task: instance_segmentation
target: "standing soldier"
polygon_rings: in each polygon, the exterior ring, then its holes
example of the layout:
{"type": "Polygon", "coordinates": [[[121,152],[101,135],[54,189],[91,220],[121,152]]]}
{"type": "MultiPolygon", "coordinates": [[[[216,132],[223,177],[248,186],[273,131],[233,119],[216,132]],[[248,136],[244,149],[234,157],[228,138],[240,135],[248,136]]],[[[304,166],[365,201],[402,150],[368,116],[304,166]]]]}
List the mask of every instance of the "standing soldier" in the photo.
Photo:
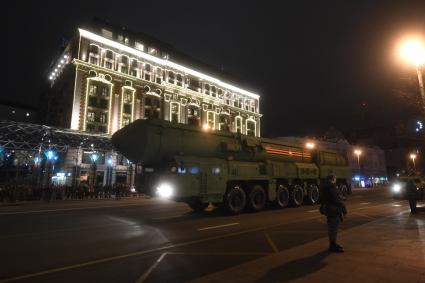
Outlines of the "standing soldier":
{"type": "Polygon", "coordinates": [[[321,203],[320,212],[327,216],[327,221],[329,241],[329,251],[334,252],[344,252],[343,247],[336,243],[338,229],[339,225],[343,220],[343,214],[346,215],[347,211],[344,202],[340,198],[337,193],[336,180],[336,176],[332,174],[327,177],[326,181],[321,187],[321,203]]]}
{"type": "Polygon", "coordinates": [[[410,179],[407,184],[406,191],[407,189],[407,196],[409,203],[411,211],[411,214],[413,214],[417,213],[417,207],[416,209],[417,201],[417,187],[413,180],[411,179],[410,179]]]}

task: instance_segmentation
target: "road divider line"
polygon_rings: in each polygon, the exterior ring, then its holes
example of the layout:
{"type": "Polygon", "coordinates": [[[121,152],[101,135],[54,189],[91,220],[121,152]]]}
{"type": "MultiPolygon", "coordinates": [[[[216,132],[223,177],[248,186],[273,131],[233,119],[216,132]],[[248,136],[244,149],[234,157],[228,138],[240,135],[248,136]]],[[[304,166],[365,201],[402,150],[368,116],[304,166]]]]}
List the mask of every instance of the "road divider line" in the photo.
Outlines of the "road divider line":
{"type": "Polygon", "coordinates": [[[148,277],[152,272],[159,264],[167,254],[167,252],[163,253],[161,255],[148,270],[141,275],[136,282],[137,283],[143,283],[148,277]]]}
{"type": "Polygon", "coordinates": [[[230,224],[226,224],[214,226],[206,227],[197,229],[198,231],[202,231],[207,230],[220,228],[232,226],[239,225],[239,223],[228,223],[230,224]]]}
{"type": "Polygon", "coordinates": [[[264,235],[267,241],[271,247],[274,253],[278,253],[279,251],[279,250],[268,233],[265,231],[264,230],[264,235]]]}
{"type": "Polygon", "coordinates": [[[360,205],[367,205],[371,203],[369,202],[362,202],[364,203],[360,203],[360,205]]]}
{"type": "MultiPolygon", "coordinates": [[[[324,216],[318,215],[314,216],[308,217],[299,221],[282,222],[240,231],[237,231],[205,238],[184,242],[168,245],[161,247],[149,249],[111,257],[90,261],[85,262],[77,264],[60,267],[33,273],[26,274],[18,276],[0,279],[0,283],[3,283],[15,281],[23,279],[31,278],[54,273],[69,270],[80,268],[93,265],[127,258],[135,256],[139,256],[170,249],[174,248],[178,248],[191,245],[196,244],[237,236],[253,232],[269,229],[275,228],[283,225],[287,225],[293,223],[303,222],[313,220],[318,220],[323,223],[327,223],[321,218],[324,216]]],[[[388,205],[388,203],[384,203],[371,206],[363,208],[368,208],[376,207],[384,205],[388,205]]],[[[362,208],[357,208],[350,210],[350,212],[362,209],[362,208]]],[[[399,203],[403,201],[401,201],[394,203],[399,203]]]]}
{"type": "Polygon", "coordinates": [[[319,211],[316,209],[313,210],[308,210],[307,212],[311,213],[319,211]]]}

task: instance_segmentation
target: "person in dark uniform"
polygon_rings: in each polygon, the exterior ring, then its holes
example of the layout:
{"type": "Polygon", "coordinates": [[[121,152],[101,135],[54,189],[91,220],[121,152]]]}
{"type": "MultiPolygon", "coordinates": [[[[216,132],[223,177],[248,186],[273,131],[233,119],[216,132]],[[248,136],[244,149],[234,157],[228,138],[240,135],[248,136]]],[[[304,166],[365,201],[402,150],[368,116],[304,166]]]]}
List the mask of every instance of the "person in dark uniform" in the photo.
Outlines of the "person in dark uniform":
{"type": "Polygon", "coordinates": [[[411,178],[407,183],[406,190],[407,196],[412,214],[418,213],[417,212],[417,207],[416,209],[417,201],[417,187],[413,180],[411,178]]]}
{"type": "Polygon", "coordinates": [[[340,224],[343,220],[343,215],[347,214],[346,206],[339,196],[337,192],[336,181],[336,176],[332,174],[327,177],[326,181],[322,184],[321,189],[321,203],[320,212],[327,217],[327,221],[329,241],[329,250],[332,252],[344,252],[343,247],[336,243],[338,229],[340,224]]]}

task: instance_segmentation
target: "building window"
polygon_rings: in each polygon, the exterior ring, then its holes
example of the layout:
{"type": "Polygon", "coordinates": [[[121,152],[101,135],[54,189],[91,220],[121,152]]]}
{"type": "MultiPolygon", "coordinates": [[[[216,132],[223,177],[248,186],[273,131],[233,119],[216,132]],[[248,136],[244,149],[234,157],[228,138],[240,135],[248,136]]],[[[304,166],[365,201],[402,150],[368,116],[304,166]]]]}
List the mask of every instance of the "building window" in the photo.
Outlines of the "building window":
{"type": "Polygon", "coordinates": [[[110,98],[110,94],[111,86],[107,84],[93,80],[88,80],[89,83],[88,88],[88,96],[86,117],[85,130],[87,131],[94,132],[107,133],[109,124],[109,118],[110,98]]]}
{"type": "Polygon", "coordinates": [[[113,69],[113,52],[110,50],[106,50],[104,62],[104,67],[109,69],[113,69]]]}
{"type": "Polygon", "coordinates": [[[101,112],[99,116],[99,122],[105,124],[107,123],[107,113],[101,112]]]}
{"type": "Polygon", "coordinates": [[[110,50],[106,50],[105,57],[107,59],[113,60],[113,52],[110,50]]]}
{"type": "Polygon", "coordinates": [[[137,60],[132,59],[134,60],[132,60],[131,69],[132,67],[131,75],[135,77],[138,77],[138,64],[137,60]]]}
{"type": "Polygon", "coordinates": [[[99,61],[99,47],[95,45],[91,44],[89,47],[89,63],[96,65],[98,65],[99,61]]]}
{"type": "Polygon", "coordinates": [[[176,102],[172,102],[170,105],[170,121],[178,123],[180,121],[179,117],[180,111],[180,104],[176,102]]]}
{"type": "Polygon", "coordinates": [[[250,136],[255,136],[256,128],[256,122],[252,120],[247,120],[246,125],[246,134],[250,136]]]}
{"type": "Polygon", "coordinates": [[[224,131],[229,132],[230,130],[229,123],[230,125],[230,116],[228,114],[224,113],[219,115],[219,129],[220,131],[224,131]]]}
{"type": "Polygon", "coordinates": [[[207,124],[210,129],[215,129],[215,112],[213,111],[208,111],[207,114],[207,124]]]}
{"type": "Polygon", "coordinates": [[[222,89],[218,89],[217,92],[218,98],[222,99],[223,98],[223,94],[222,89]]]}
{"type": "Polygon", "coordinates": [[[162,57],[164,60],[168,60],[169,58],[169,54],[168,53],[164,53],[163,51],[162,56],[162,57]]]}
{"type": "Polygon", "coordinates": [[[94,122],[95,120],[95,112],[91,111],[88,111],[87,116],[87,120],[90,122],[94,122]]]}
{"type": "Polygon", "coordinates": [[[181,74],[177,74],[177,84],[178,86],[182,86],[183,84],[183,78],[181,74]]]}
{"type": "Polygon", "coordinates": [[[235,116],[235,132],[238,133],[242,133],[242,118],[241,116],[237,116],[236,118],[235,116]]]}
{"type": "Polygon", "coordinates": [[[149,47],[148,50],[148,52],[150,55],[157,56],[157,50],[155,48],[149,47]]]}
{"type": "Polygon", "coordinates": [[[89,59],[89,63],[91,64],[98,65],[98,58],[93,56],[90,56],[89,59]]]}
{"type": "Polygon", "coordinates": [[[123,127],[129,124],[133,119],[133,106],[134,94],[134,90],[126,88],[123,88],[122,99],[121,104],[122,102],[121,115],[121,119],[122,123],[121,127],[123,127]]]}
{"type": "Polygon", "coordinates": [[[130,124],[130,118],[126,117],[123,117],[122,122],[122,127],[124,127],[130,124]]]}
{"type": "Polygon", "coordinates": [[[127,74],[128,74],[128,63],[129,61],[127,56],[121,56],[120,65],[120,72],[127,74]]]}
{"type": "Polygon", "coordinates": [[[144,67],[144,79],[148,81],[152,80],[151,79],[151,65],[149,64],[145,64],[144,67]]]}
{"type": "Polygon", "coordinates": [[[168,82],[172,84],[176,83],[175,82],[175,77],[174,72],[170,71],[169,70],[168,77],[168,82]]]}
{"type": "Polygon", "coordinates": [[[216,97],[216,87],[215,86],[211,86],[211,95],[212,97],[216,97]]]}
{"type": "Polygon", "coordinates": [[[255,101],[253,101],[255,100],[251,101],[250,107],[250,111],[252,112],[256,112],[255,109],[255,101]]]}
{"type": "Polygon", "coordinates": [[[193,91],[199,92],[200,90],[200,84],[198,79],[193,77],[189,77],[187,82],[188,84],[187,88],[193,91]]]}
{"type": "Polygon", "coordinates": [[[161,84],[162,82],[162,70],[159,68],[157,68],[155,74],[155,81],[157,84],[161,84]]]}
{"type": "Polygon", "coordinates": [[[211,94],[210,93],[210,86],[207,84],[205,84],[204,87],[204,93],[207,95],[211,94]]]}
{"type": "Polygon", "coordinates": [[[109,97],[109,87],[105,86],[100,86],[99,88],[101,96],[105,97],[109,97]]]}
{"type": "Polygon", "coordinates": [[[114,34],[110,31],[105,29],[102,29],[101,32],[102,35],[107,38],[112,39],[113,35],[114,34]]]}
{"type": "Polygon", "coordinates": [[[89,90],[89,94],[91,95],[95,95],[97,92],[97,85],[91,84],[90,83],[89,90]]]}
{"type": "Polygon", "coordinates": [[[187,117],[188,115],[188,123],[189,125],[200,126],[200,112],[198,107],[194,105],[189,105],[188,108],[187,117]]]}
{"type": "Polygon", "coordinates": [[[143,43],[142,43],[138,41],[136,41],[135,44],[135,48],[141,51],[144,51],[144,47],[143,43]]]}
{"type": "Polygon", "coordinates": [[[147,97],[145,98],[144,111],[144,117],[147,118],[155,118],[159,119],[160,117],[160,99],[156,97],[147,97]]]}

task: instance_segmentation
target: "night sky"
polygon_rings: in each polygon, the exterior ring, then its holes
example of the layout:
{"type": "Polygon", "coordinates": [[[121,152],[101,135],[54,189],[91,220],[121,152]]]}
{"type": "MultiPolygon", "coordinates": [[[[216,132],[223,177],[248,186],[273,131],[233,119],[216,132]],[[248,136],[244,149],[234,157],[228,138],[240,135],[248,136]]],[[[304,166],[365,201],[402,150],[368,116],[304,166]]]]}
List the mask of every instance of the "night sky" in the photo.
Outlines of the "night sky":
{"type": "Polygon", "coordinates": [[[2,24],[3,60],[6,60],[6,78],[3,82],[1,99],[36,106],[42,84],[46,82],[47,68],[59,50],[62,41],[76,32],[76,28],[96,16],[133,30],[146,33],[171,44],[178,50],[200,60],[234,74],[244,80],[242,87],[261,94],[262,136],[309,135],[319,135],[331,126],[344,131],[392,124],[415,115],[412,96],[401,96],[399,90],[401,78],[415,78],[414,68],[400,62],[396,58],[394,50],[400,38],[407,34],[419,34],[425,37],[425,1],[218,1],[73,1],[34,1],[24,5],[18,0],[3,9],[2,24]]]}

